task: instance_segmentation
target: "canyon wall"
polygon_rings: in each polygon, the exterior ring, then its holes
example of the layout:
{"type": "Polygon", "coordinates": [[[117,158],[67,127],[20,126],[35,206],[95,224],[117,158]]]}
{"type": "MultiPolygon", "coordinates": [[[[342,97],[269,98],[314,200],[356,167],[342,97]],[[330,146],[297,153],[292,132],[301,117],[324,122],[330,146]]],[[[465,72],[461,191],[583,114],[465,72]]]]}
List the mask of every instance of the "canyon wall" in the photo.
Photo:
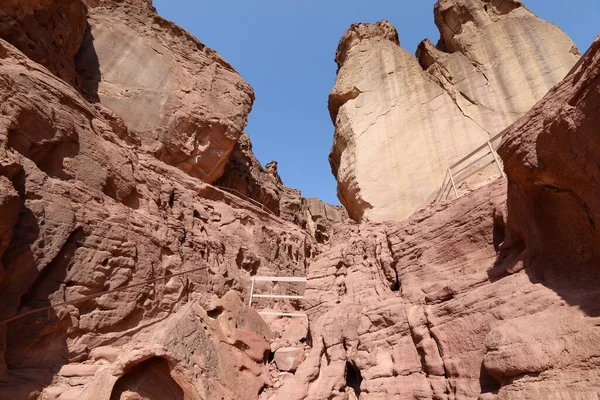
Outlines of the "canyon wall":
{"type": "Polygon", "coordinates": [[[30,1],[2,6],[3,18],[0,31],[0,313],[0,399],[128,399],[132,396],[186,399],[227,398],[254,399],[269,380],[267,363],[271,333],[262,319],[239,299],[247,299],[251,275],[303,275],[319,246],[309,230],[279,218],[254,203],[203,182],[210,179],[193,168],[206,164],[213,172],[223,168],[245,124],[253,96],[249,85],[219,56],[178,27],[157,16],[148,1],[106,1],[91,3],[30,1]],[[178,146],[200,164],[190,167],[165,156],[163,145],[178,146]],[[119,40],[117,48],[110,45],[112,28],[120,35],[130,34],[132,41],[119,40]],[[99,77],[97,99],[90,90],[90,82],[99,77]],[[138,119],[141,109],[152,112],[155,119],[138,119]],[[164,80],[155,80],[155,67],[164,72],[164,80]],[[161,111],[155,101],[174,108],[161,111]],[[144,87],[143,83],[164,84],[168,86],[144,87]],[[132,74],[145,81],[126,80],[132,74]]]}
{"type": "Polygon", "coordinates": [[[436,47],[428,39],[418,46],[417,59],[401,48],[395,28],[385,21],[374,24],[355,24],[342,37],[336,55],[336,61],[339,67],[336,83],[329,97],[329,110],[335,126],[334,141],[330,156],[332,170],[338,182],[338,196],[352,218],[358,221],[402,220],[431,200],[444,179],[448,167],[501,131],[530,109],[547,91],[564,77],[580,57],[572,41],[557,27],[538,18],[516,0],[497,2],[482,0],[469,1],[439,0],[434,9],[435,20],[442,37],[436,47]]]}
{"type": "Polygon", "coordinates": [[[305,309],[309,316],[312,348],[306,359],[272,399],[468,399],[493,400],[542,399],[596,399],[600,385],[600,325],[600,276],[597,222],[600,217],[598,164],[600,144],[597,132],[600,96],[600,38],[596,40],[574,70],[527,114],[507,129],[499,151],[506,166],[507,180],[502,177],[453,201],[427,207],[403,222],[365,223],[354,226],[337,226],[331,246],[309,265],[305,309]]]}
{"type": "Polygon", "coordinates": [[[336,224],[346,222],[349,218],[345,209],[341,206],[334,206],[326,203],[316,198],[306,198],[302,196],[300,190],[286,187],[283,183],[278,173],[276,161],[271,161],[264,169],[252,151],[252,146],[249,136],[244,133],[237,142],[221,177],[214,184],[224,189],[229,189],[233,193],[256,202],[264,207],[275,215],[289,221],[293,222],[309,232],[320,243],[328,242],[330,228],[336,224]]]}
{"type": "MultiPolygon", "coordinates": [[[[455,200],[425,207],[404,221],[352,223],[344,211],[283,186],[274,161],[263,168],[252,152],[250,138],[242,132],[253,99],[252,90],[222,58],[175,25],[157,16],[149,0],[96,0],[55,2],[31,0],[2,4],[0,24],[0,400],[261,399],[429,399],[444,400],[597,399],[600,382],[600,294],[599,179],[600,37],[559,85],[527,113],[527,109],[577,58],[571,42],[555,26],[538,20],[517,2],[439,1],[435,12],[443,37],[437,47],[426,41],[419,47],[419,62],[400,48],[395,29],[387,23],[355,25],[343,38],[337,57],[342,67],[329,106],[339,126],[332,161],[351,180],[353,195],[364,193],[353,172],[367,143],[376,150],[386,146],[399,171],[409,157],[399,150],[427,142],[433,155],[441,142],[458,152],[526,113],[506,130],[499,151],[507,174],[455,200]],[[248,304],[251,277],[257,275],[308,277],[305,298],[277,305],[264,299],[257,307],[307,314],[307,320],[259,316],[248,304]],[[388,116],[408,116],[419,129],[395,148],[377,133],[383,127],[406,126],[388,116]],[[512,48],[501,64],[488,63],[505,55],[481,55],[498,43],[512,48]],[[527,62],[508,76],[502,66],[515,60],[514,53],[527,62]],[[425,136],[427,120],[447,135],[425,136]],[[113,33],[132,39],[111,45],[113,33]],[[540,36],[555,39],[535,51],[540,36]],[[153,106],[152,118],[141,118],[153,106]],[[520,74],[527,75],[528,90],[520,74]]],[[[355,219],[389,219],[384,210],[355,196],[359,208],[347,207],[355,219]]],[[[374,161],[362,171],[385,188],[398,180],[374,161]]],[[[282,284],[264,288],[277,294],[290,294],[282,284]]]]}
{"type": "Polygon", "coordinates": [[[224,165],[244,127],[254,99],[253,90],[219,54],[203,44],[183,29],[159,16],[149,2],[141,0],[114,1],[110,0],[97,1],[87,0],[89,7],[88,28],[76,58],[76,66],[83,78],[82,87],[88,100],[100,102],[124,120],[128,127],[137,133],[145,150],[153,154],[159,159],[209,183],[213,182],[222,174],[224,165]]]}

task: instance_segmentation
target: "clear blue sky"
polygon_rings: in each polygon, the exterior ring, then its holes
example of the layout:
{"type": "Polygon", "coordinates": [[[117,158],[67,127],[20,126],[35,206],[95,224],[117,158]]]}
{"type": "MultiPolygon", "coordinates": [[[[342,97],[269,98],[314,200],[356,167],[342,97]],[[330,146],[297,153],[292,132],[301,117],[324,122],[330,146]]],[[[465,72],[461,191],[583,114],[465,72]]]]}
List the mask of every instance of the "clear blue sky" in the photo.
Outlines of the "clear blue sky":
{"type": "MultiPolygon", "coordinates": [[[[335,80],[336,65],[333,60],[339,39],[353,22],[375,22],[385,18],[397,27],[403,48],[413,53],[421,40],[428,37],[435,43],[440,36],[433,22],[433,7],[435,0],[172,0],[154,0],[154,5],[162,16],[180,25],[225,57],[254,88],[256,99],[247,129],[253,144],[253,150],[263,165],[272,160],[278,160],[280,175],[287,186],[301,189],[306,197],[318,197],[330,203],[339,204],[336,194],[336,183],[331,173],[328,157],[333,138],[333,128],[327,109],[327,98],[335,80]]],[[[600,32],[600,0],[525,0],[524,4],[542,18],[558,25],[570,35],[583,53],[600,32]]]]}

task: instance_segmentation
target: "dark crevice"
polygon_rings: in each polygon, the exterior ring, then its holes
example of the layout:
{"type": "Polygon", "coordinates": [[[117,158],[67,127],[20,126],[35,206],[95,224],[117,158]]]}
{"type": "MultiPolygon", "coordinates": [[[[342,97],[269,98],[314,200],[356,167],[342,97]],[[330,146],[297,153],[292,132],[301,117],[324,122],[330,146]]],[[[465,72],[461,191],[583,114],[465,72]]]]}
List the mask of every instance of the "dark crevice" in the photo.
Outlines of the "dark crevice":
{"type": "Polygon", "coordinates": [[[160,400],[164,399],[175,400],[183,400],[185,396],[183,389],[171,376],[171,368],[165,359],[158,357],[153,357],[136,365],[132,368],[123,376],[118,379],[112,391],[110,400],[122,400],[130,398],[142,398],[150,400],[160,400]]]}
{"type": "Polygon", "coordinates": [[[360,398],[361,388],[361,384],[363,379],[360,371],[349,359],[346,363],[345,377],[346,383],[346,387],[352,388],[356,396],[356,398],[360,398]]]}
{"type": "Polygon", "coordinates": [[[401,284],[399,278],[398,273],[396,269],[394,269],[395,275],[395,281],[391,287],[391,290],[394,292],[399,292],[401,287],[401,284]]]}
{"type": "Polygon", "coordinates": [[[176,193],[175,189],[173,189],[170,194],[168,204],[170,208],[173,208],[175,200],[176,193]]]}
{"type": "Polygon", "coordinates": [[[224,310],[222,306],[221,308],[220,306],[212,310],[207,312],[207,314],[210,318],[215,319],[220,315],[222,314],[224,310]]]}
{"type": "Polygon", "coordinates": [[[501,384],[492,377],[485,368],[482,361],[480,372],[480,378],[479,378],[481,394],[488,393],[497,394],[501,388],[501,384]]]}
{"type": "Polygon", "coordinates": [[[506,224],[504,220],[504,216],[500,213],[494,211],[493,220],[493,244],[495,249],[497,253],[500,251],[502,243],[505,241],[506,233],[506,224]]]}

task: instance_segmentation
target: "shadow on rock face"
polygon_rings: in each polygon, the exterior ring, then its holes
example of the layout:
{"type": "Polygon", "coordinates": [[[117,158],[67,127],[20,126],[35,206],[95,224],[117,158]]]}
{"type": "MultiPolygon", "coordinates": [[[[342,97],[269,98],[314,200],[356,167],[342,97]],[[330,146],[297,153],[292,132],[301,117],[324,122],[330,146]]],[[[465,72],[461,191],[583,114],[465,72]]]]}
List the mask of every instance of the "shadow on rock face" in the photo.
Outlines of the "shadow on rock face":
{"type": "Polygon", "coordinates": [[[100,100],[98,94],[99,84],[102,78],[99,59],[94,46],[94,38],[92,34],[90,25],[87,24],[83,40],[79,49],[75,57],[75,63],[78,75],[82,78],[81,89],[85,97],[91,102],[99,102],[100,100]]]}
{"type": "Polygon", "coordinates": [[[110,400],[125,400],[134,399],[159,400],[184,400],[184,391],[170,375],[170,369],[168,363],[165,359],[158,357],[153,357],[136,365],[116,382],[111,395],[110,400]]]}
{"type": "Polygon", "coordinates": [[[501,247],[496,267],[504,263],[496,272],[510,274],[524,268],[532,283],[541,284],[551,289],[569,304],[579,306],[583,312],[592,317],[600,316],[600,138],[598,134],[600,95],[600,40],[597,39],[570,74],[525,116],[506,131],[499,152],[503,160],[508,178],[506,237],[501,247]]]}

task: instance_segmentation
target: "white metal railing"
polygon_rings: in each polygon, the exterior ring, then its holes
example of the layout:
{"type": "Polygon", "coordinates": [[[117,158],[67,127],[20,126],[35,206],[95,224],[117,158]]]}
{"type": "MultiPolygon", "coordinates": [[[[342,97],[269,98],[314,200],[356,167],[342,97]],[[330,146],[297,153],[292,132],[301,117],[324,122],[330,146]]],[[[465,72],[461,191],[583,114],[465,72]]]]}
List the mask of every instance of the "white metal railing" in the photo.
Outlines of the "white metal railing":
{"type": "Polygon", "coordinates": [[[502,131],[500,133],[491,138],[482,145],[455,163],[447,169],[446,174],[439,191],[434,201],[437,202],[448,199],[451,193],[454,193],[455,198],[459,197],[458,187],[469,178],[488,166],[492,164],[496,165],[501,176],[505,176],[502,163],[492,143],[502,138],[502,131]],[[472,160],[475,156],[479,156],[473,160],[472,160]]]}
{"type": "MultiPolygon", "coordinates": [[[[302,277],[285,277],[263,276],[253,276],[251,279],[251,283],[249,301],[248,305],[252,306],[253,299],[265,298],[278,299],[303,299],[304,295],[293,295],[271,294],[255,294],[254,291],[256,282],[275,282],[298,283],[306,283],[308,278],[302,277]]],[[[304,313],[292,313],[272,311],[258,311],[259,315],[272,316],[304,317],[308,316],[304,313]]]]}

